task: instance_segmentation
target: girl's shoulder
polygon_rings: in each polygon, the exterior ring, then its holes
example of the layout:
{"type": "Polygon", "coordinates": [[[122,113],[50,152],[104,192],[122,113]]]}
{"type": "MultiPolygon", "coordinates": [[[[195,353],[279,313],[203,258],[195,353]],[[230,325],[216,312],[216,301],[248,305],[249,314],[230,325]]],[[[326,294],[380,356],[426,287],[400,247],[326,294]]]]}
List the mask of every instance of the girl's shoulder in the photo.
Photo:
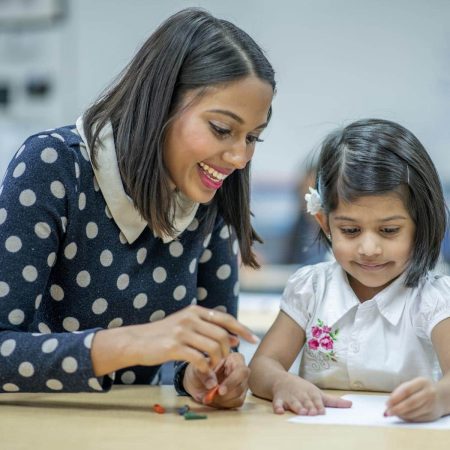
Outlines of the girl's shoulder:
{"type": "Polygon", "coordinates": [[[287,287],[292,286],[300,286],[306,283],[311,283],[313,288],[323,281],[324,282],[330,281],[338,272],[340,267],[336,261],[326,261],[328,262],[323,262],[312,265],[304,266],[300,268],[290,276],[287,282],[287,287]]]}
{"type": "Polygon", "coordinates": [[[317,298],[322,298],[327,286],[340,270],[340,266],[334,261],[330,261],[302,267],[290,276],[286,284],[283,294],[283,299],[291,299],[296,298],[301,299],[302,302],[307,302],[317,298]]]}
{"type": "Polygon", "coordinates": [[[435,325],[446,318],[450,317],[450,276],[442,275],[430,272],[421,280],[414,295],[415,301],[411,311],[413,322],[419,333],[431,337],[431,332],[435,325]]]}

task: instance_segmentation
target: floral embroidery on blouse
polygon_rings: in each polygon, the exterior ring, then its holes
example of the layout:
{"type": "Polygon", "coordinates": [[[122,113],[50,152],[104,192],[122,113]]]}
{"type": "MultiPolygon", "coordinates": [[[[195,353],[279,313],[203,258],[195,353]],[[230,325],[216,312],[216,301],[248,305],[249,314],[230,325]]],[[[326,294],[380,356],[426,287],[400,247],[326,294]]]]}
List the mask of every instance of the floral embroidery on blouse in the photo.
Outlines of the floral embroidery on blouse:
{"type": "Polygon", "coordinates": [[[334,348],[334,343],[337,339],[337,337],[339,330],[332,331],[332,328],[326,325],[318,318],[316,326],[312,326],[311,331],[312,336],[307,342],[309,350],[313,353],[319,353],[323,355],[328,359],[335,362],[337,361],[337,357],[334,348]]]}

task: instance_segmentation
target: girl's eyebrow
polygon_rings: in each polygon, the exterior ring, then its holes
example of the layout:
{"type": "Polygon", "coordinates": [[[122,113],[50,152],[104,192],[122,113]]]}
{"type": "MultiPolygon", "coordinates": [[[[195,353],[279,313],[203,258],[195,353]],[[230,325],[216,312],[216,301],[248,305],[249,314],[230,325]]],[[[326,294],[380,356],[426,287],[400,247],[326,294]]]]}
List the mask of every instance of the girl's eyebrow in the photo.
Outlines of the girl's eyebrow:
{"type": "MultiPolygon", "coordinates": [[[[240,124],[244,124],[245,122],[241,117],[231,111],[218,109],[215,109],[207,111],[220,114],[225,115],[230,117],[240,124]]],[[[257,129],[261,129],[266,127],[268,123],[266,122],[254,128],[257,129]]]]}
{"type": "MultiPolygon", "coordinates": [[[[407,217],[400,215],[394,215],[379,220],[379,222],[386,222],[394,220],[407,220],[407,217]]],[[[337,216],[333,218],[335,219],[333,220],[346,221],[353,222],[357,222],[357,220],[351,217],[345,216],[337,216]]]]}

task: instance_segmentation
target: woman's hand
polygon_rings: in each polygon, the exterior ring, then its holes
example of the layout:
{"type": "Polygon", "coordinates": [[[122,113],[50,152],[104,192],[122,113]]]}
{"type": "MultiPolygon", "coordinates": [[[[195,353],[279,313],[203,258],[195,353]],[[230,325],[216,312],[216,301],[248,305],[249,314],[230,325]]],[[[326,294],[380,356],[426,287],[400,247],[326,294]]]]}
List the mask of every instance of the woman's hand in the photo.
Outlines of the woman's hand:
{"type": "Polygon", "coordinates": [[[441,417],[444,413],[444,405],[441,404],[438,385],[430,380],[422,377],[417,377],[410,381],[400,384],[391,394],[387,402],[387,408],[384,416],[397,416],[406,421],[417,422],[433,421],[441,417]]]}
{"type": "Polygon", "coordinates": [[[190,363],[186,369],[183,384],[187,392],[198,402],[219,408],[235,408],[243,405],[248,388],[248,380],[250,373],[250,369],[246,366],[244,358],[240,353],[230,353],[219,365],[214,371],[213,375],[200,372],[190,363]],[[206,395],[208,391],[217,386],[218,390],[211,403],[208,403],[206,395]]]}
{"type": "Polygon", "coordinates": [[[229,314],[194,305],[183,309],[162,320],[147,324],[128,326],[97,332],[93,340],[91,355],[96,376],[101,376],[119,369],[136,365],[158,365],[171,360],[182,360],[190,362],[198,371],[211,377],[212,370],[219,365],[222,360],[226,359],[230,352],[230,347],[236,346],[239,342],[239,337],[255,344],[260,340],[248,329],[229,314]]]}
{"type": "Polygon", "coordinates": [[[352,405],[351,401],[332,396],[324,393],[313,384],[295,375],[288,373],[283,373],[273,386],[273,394],[272,401],[274,413],[281,414],[289,410],[299,415],[307,415],[311,416],[325,414],[325,407],[348,408],[352,405]]]}

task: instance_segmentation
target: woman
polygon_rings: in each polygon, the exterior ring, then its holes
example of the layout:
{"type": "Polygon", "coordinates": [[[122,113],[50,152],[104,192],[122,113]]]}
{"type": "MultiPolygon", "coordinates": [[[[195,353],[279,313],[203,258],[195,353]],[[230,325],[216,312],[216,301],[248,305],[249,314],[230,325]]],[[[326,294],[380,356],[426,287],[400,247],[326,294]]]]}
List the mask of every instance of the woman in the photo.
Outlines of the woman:
{"type": "Polygon", "coordinates": [[[237,251],[245,265],[258,266],[251,248],[258,236],[250,224],[249,197],[249,163],[259,137],[269,120],[275,84],[273,69],[255,42],[235,25],[197,9],[186,9],[172,16],[153,33],[126,68],[118,82],[88,109],[74,127],[63,127],[32,136],[21,147],[10,164],[0,194],[0,237],[2,241],[0,275],[0,389],[5,392],[109,390],[112,383],[150,383],[164,361],[178,360],[174,381],[177,390],[201,402],[209,389],[220,386],[212,405],[219,407],[237,407],[244,401],[249,373],[241,354],[229,351],[238,344],[238,336],[254,342],[256,338],[236,320],[238,287],[237,251]]]}

